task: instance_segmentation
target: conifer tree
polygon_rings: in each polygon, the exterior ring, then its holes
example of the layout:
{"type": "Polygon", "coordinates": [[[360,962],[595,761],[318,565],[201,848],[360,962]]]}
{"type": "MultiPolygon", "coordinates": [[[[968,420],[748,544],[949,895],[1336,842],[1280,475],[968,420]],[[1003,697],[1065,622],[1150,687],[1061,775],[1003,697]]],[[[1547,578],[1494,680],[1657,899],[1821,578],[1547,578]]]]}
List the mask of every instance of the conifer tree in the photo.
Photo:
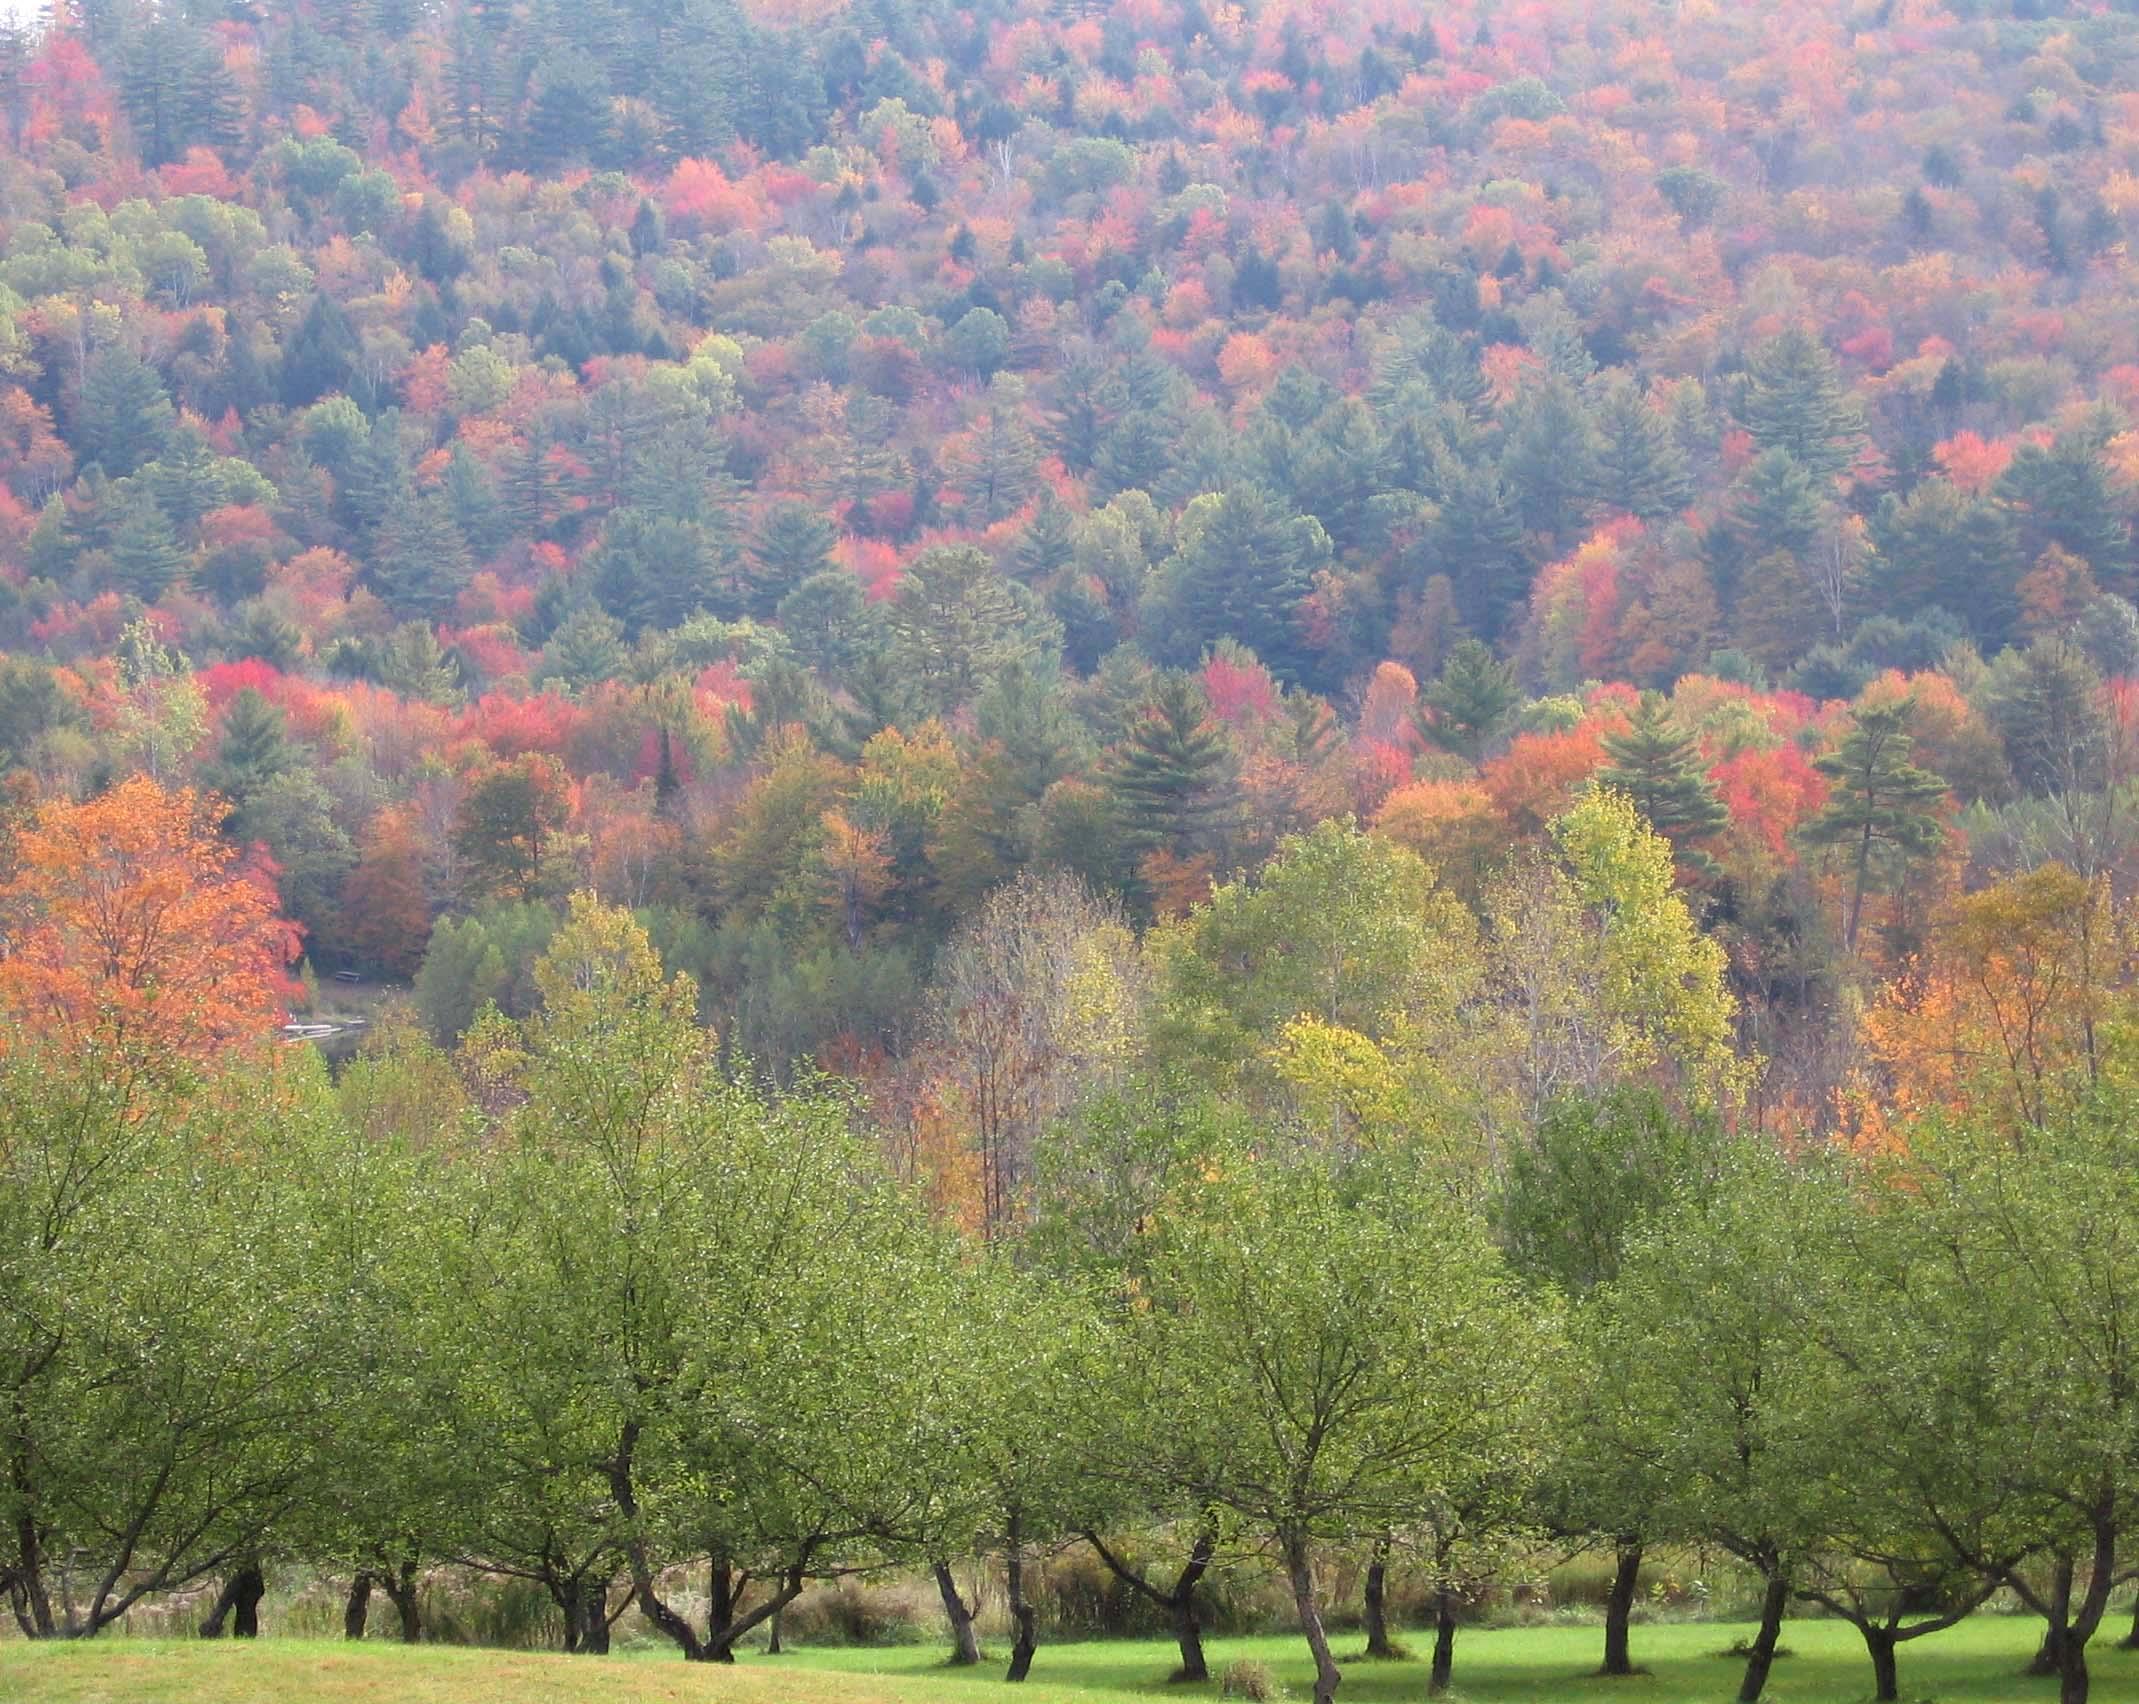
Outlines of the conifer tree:
{"type": "Polygon", "coordinates": [[[1845,851],[1851,863],[1851,894],[1844,932],[1845,947],[1854,952],[1864,900],[1883,860],[1903,867],[1930,854],[1942,839],[1938,808],[1948,792],[1944,780],[1910,762],[1912,740],[1907,730],[1908,702],[1859,706],[1851,728],[1834,751],[1816,760],[1814,766],[1832,784],[1828,802],[1799,832],[1807,846],[1845,851]]]}
{"type": "Polygon", "coordinates": [[[1808,330],[1794,326],[1754,352],[1740,415],[1745,426],[1762,450],[1783,450],[1818,478],[1831,480],[1849,468],[1864,437],[1863,412],[1847,392],[1833,357],[1808,330]]]}
{"type": "Polygon", "coordinates": [[[837,529],[823,513],[807,503],[790,501],[774,504],[765,514],[750,545],[752,593],[750,614],[767,614],[808,578],[832,568],[832,550],[837,541],[837,529]]]}
{"type": "Polygon", "coordinates": [[[1607,736],[1601,743],[1609,763],[1596,774],[1598,784],[1626,795],[1655,831],[1669,840],[1680,863],[1704,875],[1714,869],[1714,860],[1698,843],[1726,826],[1729,814],[1704,768],[1696,739],[1677,725],[1665,700],[1657,692],[1644,693],[1624,733],[1607,736]]]}
{"type": "Polygon", "coordinates": [[[241,810],[267,783],[296,766],[299,754],[287,736],[285,714],[250,686],[235,694],[225,712],[219,750],[205,777],[210,787],[224,797],[235,810],[241,810]]]}
{"type": "Polygon", "coordinates": [[[1046,579],[1070,565],[1075,555],[1075,528],[1069,509],[1052,495],[1052,491],[1044,491],[1032,517],[1012,551],[1012,572],[1027,585],[1046,579]]]}
{"type": "Polygon", "coordinates": [[[118,588],[148,603],[154,603],[185,574],[189,562],[163,513],[144,492],[132,491],[123,503],[122,514],[109,544],[113,579],[118,588]]]}
{"type": "Polygon", "coordinates": [[[1182,857],[1213,849],[1221,842],[1232,811],[1230,750],[1224,733],[1210,721],[1203,693],[1187,675],[1170,672],[1160,678],[1152,696],[1118,749],[1107,786],[1128,850],[1138,853],[1164,849],[1182,857]]]}
{"type": "Polygon", "coordinates": [[[473,571],[467,550],[444,497],[434,492],[400,499],[381,525],[369,576],[375,590],[397,613],[433,621],[449,609],[473,571]]]}
{"type": "Polygon", "coordinates": [[[1439,677],[1423,691],[1421,730],[1430,740],[1476,763],[1521,699],[1511,666],[1496,658],[1488,647],[1476,639],[1467,639],[1454,646],[1439,677]]]}
{"type": "Polygon", "coordinates": [[[161,454],[174,428],[175,415],[158,372],[128,349],[113,344],[92,355],[85,369],[76,419],[75,444],[78,464],[98,463],[113,480],[126,476],[161,454]]]}
{"type": "Polygon", "coordinates": [[[1677,513],[1691,500],[1692,485],[1683,452],[1672,436],[1669,421],[1649,404],[1631,378],[1616,370],[1600,384],[1597,411],[1598,442],[1595,463],[1595,494],[1607,507],[1650,522],[1677,513]]]}

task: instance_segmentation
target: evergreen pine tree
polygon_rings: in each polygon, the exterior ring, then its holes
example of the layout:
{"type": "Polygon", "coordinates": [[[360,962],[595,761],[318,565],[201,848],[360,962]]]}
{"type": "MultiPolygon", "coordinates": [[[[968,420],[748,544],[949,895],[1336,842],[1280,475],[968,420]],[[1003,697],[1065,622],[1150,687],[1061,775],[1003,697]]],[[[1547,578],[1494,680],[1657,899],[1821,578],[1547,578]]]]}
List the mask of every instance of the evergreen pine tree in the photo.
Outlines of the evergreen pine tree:
{"type": "Polygon", "coordinates": [[[1048,491],[1044,491],[1032,517],[1013,548],[1011,563],[1014,576],[1028,584],[1046,580],[1070,565],[1075,555],[1075,526],[1070,511],[1048,491]]]}
{"type": "Polygon", "coordinates": [[[129,491],[123,502],[122,516],[112,535],[109,548],[114,586],[146,603],[154,603],[186,573],[189,556],[180,546],[167,519],[145,492],[129,491]]]}
{"type": "Polygon", "coordinates": [[[284,713],[253,688],[246,688],[234,695],[225,711],[217,756],[204,775],[204,781],[236,810],[241,810],[269,781],[297,766],[300,756],[287,735],[284,713]]]}
{"type": "Polygon", "coordinates": [[[1696,738],[1678,726],[1661,694],[1644,692],[1625,732],[1608,736],[1602,742],[1607,763],[1595,776],[1599,784],[1627,795],[1655,831],[1671,842],[1680,863],[1705,875],[1714,869],[1714,860],[1698,843],[1724,828],[1729,815],[1703,765],[1696,738]]]}
{"type": "Polygon", "coordinates": [[[1581,522],[1584,500],[1595,484],[1595,433],[1574,383],[1555,373],[1529,388],[1511,408],[1501,468],[1524,525],[1557,547],[1569,540],[1581,522]]]}
{"type": "Polygon", "coordinates": [[[622,676],[628,659],[622,642],[622,627],[613,617],[591,603],[584,605],[560,625],[543,650],[542,677],[560,680],[576,693],[622,676]]]}
{"type": "Polygon", "coordinates": [[[1907,730],[1908,702],[1859,706],[1850,729],[1835,751],[1816,759],[1814,767],[1830,781],[1829,801],[1799,831],[1808,847],[1843,850],[1851,865],[1850,896],[1844,931],[1845,948],[1855,950],[1864,900],[1884,861],[1903,868],[1933,852],[1942,839],[1938,809],[1948,793],[1944,780],[1910,762],[1912,740],[1907,730]]]}
{"type": "Polygon", "coordinates": [[[467,550],[443,494],[427,493],[402,499],[381,525],[367,578],[378,595],[397,613],[430,622],[447,612],[473,572],[467,550]]]}
{"type": "Polygon", "coordinates": [[[1166,659],[1187,665],[1220,638],[1234,638],[1251,649],[1283,680],[1300,681],[1310,666],[1300,613],[1316,572],[1330,560],[1328,533],[1312,517],[1289,514],[1260,487],[1242,485],[1194,500],[1181,518],[1176,552],[1154,577],[1146,598],[1154,610],[1146,629],[1161,638],[1166,659]]]}
{"type": "Polygon", "coordinates": [[[1865,436],[1862,411],[1847,391],[1833,357],[1809,331],[1796,326],[1763,345],[1752,357],[1741,413],[1743,424],[1762,450],[1783,450],[1819,479],[1832,479],[1850,467],[1865,436]]]}
{"type": "Polygon", "coordinates": [[[85,368],[76,419],[75,446],[78,464],[97,463],[110,478],[123,478],[161,454],[174,428],[175,414],[157,371],[123,346],[109,345],[92,356],[85,368]]]}
{"type": "Polygon", "coordinates": [[[776,502],[763,516],[748,550],[751,583],[750,614],[760,616],[770,613],[792,592],[813,576],[833,568],[832,552],[839,536],[833,522],[813,505],[797,501],[776,502]]]}
{"type": "Polygon", "coordinates": [[[1672,436],[1668,420],[1648,403],[1631,377],[1616,370],[1599,384],[1596,414],[1598,431],[1594,489],[1599,500],[1609,508],[1650,522],[1680,512],[1692,498],[1692,483],[1683,453],[1672,436]]]}
{"type": "Polygon", "coordinates": [[[1161,677],[1154,692],[1117,751],[1106,784],[1128,850],[1135,855],[1163,849],[1181,858],[1215,850],[1222,844],[1232,816],[1231,753],[1224,733],[1209,719],[1207,704],[1199,687],[1186,675],[1171,672],[1161,677]]]}
{"type": "Polygon", "coordinates": [[[1465,639],[1452,648],[1439,677],[1422,693],[1421,731],[1435,743],[1474,762],[1480,761],[1490,743],[1522,699],[1511,666],[1496,658],[1488,647],[1476,639],[1465,639]]]}

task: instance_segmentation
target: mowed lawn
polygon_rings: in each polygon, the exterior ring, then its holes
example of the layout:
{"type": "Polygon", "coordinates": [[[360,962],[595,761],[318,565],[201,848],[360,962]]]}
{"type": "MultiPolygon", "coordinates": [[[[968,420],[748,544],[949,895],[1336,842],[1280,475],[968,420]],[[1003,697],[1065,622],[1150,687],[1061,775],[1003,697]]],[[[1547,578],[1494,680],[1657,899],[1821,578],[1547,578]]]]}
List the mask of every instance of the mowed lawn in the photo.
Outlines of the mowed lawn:
{"type": "MultiPolygon", "coordinates": [[[[250,1644],[114,1639],[72,1646],[0,1642],[0,1700],[7,1704],[660,1704],[673,1699],[740,1704],[1112,1704],[1215,1695],[1217,1688],[1177,1689],[1163,1683],[1175,1653],[1163,1642],[1109,1642],[1043,1647],[1028,1684],[1007,1688],[993,1662],[980,1672],[946,1670],[934,1647],[800,1650],[779,1658],[749,1657],[731,1669],[697,1668],[649,1651],[597,1660],[456,1648],[266,1639],[250,1644]]],[[[1588,1627],[1464,1632],[1458,1642],[1455,1696],[1479,1704],[1559,1704],[1589,1700],[1639,1700],[1643,1704],[1724,1704],[1735,1692],[1742,1665],[1715,1654],[1751,1628],[1706,1624],[1636,1629],[1636,1655],[1652,1672],[1629,1681],[1592,1678],[1601,1635],[1588,1627]]],[[[2039,1625],[2025,1618],[1983,1617],[1903,1650],[1900,1687],[1905,1700],[1969,1704],[2055,1699],[2055,1683],[2019,1677],[2039,1625]]],[[[1870,1697],[1870,1669],[1854,1631],[1840,1623],[1792,1623],[1768,1695],[1779,1704],[1847,1704],[1870,1697]]],[[[1426,1667],[1415,1662],[1348,1664],[1339,1704],[1424,1699],[1426,1667]]],[[[1310,1670],[1297,1638],[1213,1640],[1213,1668],[1247,1656],[1270,1663],[1295,1700],[1308,1697],[1310,1670]]],[[[2102,1704],[2139,1704],[2139,1658],[2104,1641],[2096,1646],[2094,1698],[2102,1704]]]]}

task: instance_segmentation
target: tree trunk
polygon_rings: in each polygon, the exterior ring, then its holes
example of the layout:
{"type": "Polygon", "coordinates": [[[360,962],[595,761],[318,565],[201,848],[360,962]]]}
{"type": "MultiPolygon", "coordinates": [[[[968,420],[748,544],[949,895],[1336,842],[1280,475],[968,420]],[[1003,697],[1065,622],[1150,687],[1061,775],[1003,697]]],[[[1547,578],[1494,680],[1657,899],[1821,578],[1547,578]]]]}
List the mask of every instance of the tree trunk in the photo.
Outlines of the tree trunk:
{"type": "Polygon", "coordinates": [[[782,1614],[777,1613],[770,1619],[768,1641],[766,1655],[783,1655],[782,1632],[782,1614]]]}
{"type": "Polygon", "coordinates": [[[735,1660],[731,1640],[741,1588],[730,1560],[724,1552],[714,1552],[709,1565],[708,1630],[707,1646],[711,1660],[732,1664],[735,1660]]]}
{"type": "Polygon", "coordinates": [[[1332,1656],[1315,1595],[1309,1550],[1304,1537],[1286,1541],[1287,1570],[1303,1634],[1315,1661],[1316,1677],[1313,1695],[1314,1704],[1332,1704],[1341,1679],[1341,1673],[1332,1656]]]}
{"type": "Polygon", "coordinates": [[[1444,1587],[1436,1590],[1436,1630],[1428,1686],[1429,1696],[1439,1696],[1447,1691],[1451,1683],[1454,1646],[1457,1628],[1454,1594],[1444,1587]]]}
{"type": "Polygon", "coordinates": [[[2075,1561],[2069,1554],[2057,1559],[2050,1592],[2045,1636],[2027,1670],[2028,1675],[2045,1677],[2063,1673],[2063,1652],[2068,1640],[2071,1604],[2075,1578],[2075,1561]]]}
{"type": "Polygon", "coordinates": [[[1769,1574],[1763,1599],[1760,1625],[1748,1659],[1746,1671],[1737,1696],[1738,1704],[1756,1704],[1764,1692],[1779,1640],[1788,1594],[1788,1579],[1779,1567],[1769,1574]]]}
{"type": "Polygon", "coordinates": [[[1386,1615],[1386,1571],[1390,1541],[1385,1537],[1377,1541],[1365,1579],[1363,1595],[1363,1628],[1366,1637],[1365,1656],[1374,1659],[1390,1659],[1396,1654],[1388,1635],[1386,1615]]]}
{"type": "Polygon", "coordinates": [[[1015,1630],[1011,1659],[1004,1679],[1009,1683],[1023,1682],[1029,1673],[1036,1648],[1036,1609],[1027,1601],[1024,1590],[1024,1560],[1020,1518],[1014,1513],[1009,1519],[1006,1552],[1006,1571],[1008,1606],[1015,1630]]]}
{"type": "Polygon", "coordinates": [[[2139,1650],[2139,1595],[2135,1595],[2132,1627],[2121,1642],[2119,1648],[2129,1650],[2139,1650]]]}
{"type": "Polygon", "coordinates": [[[346,1600],[343,1621],[345,1639],[355,1641],[364,1638],[368,1619],[369,1604],[373,1589],[373,1576],[367,1571],[359,1571],[354,1577],[346,1600]]]}
{"type": "Polygon", "coordinates": [[[578,1647],[581,1653],[592,1656],[606,1656],[610,1650],[610,1617],[608,1613],[606,1581],[582,1581],[578,1589],[575,1613],[579,1621],[578,1647]]]}
{"type": "Polygon", "coordinates": [[[1216,1534],[1206,1528],[1198,1532],[1190,1553],[1170,1592],[1163,1593],[1114,1554],[1094,1532],[1084,1536],[1102,1562],[1122,1583],[1168,1611],[1181,1654],[1181,1667],[1168,1679],[1178,1683],[1202,1683],[1209,1679],[1194,1595],[1215,1553],[1216,1534]]]}
{"type": "Polygon", "coordinates": [[[1181,1657],[1180,1666],[1170,1680],[1179,1683],[1204,1683],[1210,1679],[1192,1589],[1177,1595],[1172,1607],[1174,1631],[1181,1657]]]}
{"type": "Polygon", "coordinates": [[[210,1616],[199,1626],[200,1637],[210,1639],[222,1637],[227,1619],[233,1637],[254,1639],[259,1633],[258,1606],[265,1594],[264,1576],[257,1562],[246,1562],[226,1578],[210,1616]]]}
{"type": "Polygon", "coordinates": [[[1878,1704],[1891,1704],[1899,1698],[1898,1685],[1897,1642],[1891,1629],[1867,1623],[1861,1628],[1875,1673],[1875,1699],[1878,1704]]]}
{"type": "Polygon", "coordinates": [[[965,1603],[958,1590],[948,1561],[938,1560],[932,1567],[952,1635],[953,1651],[949,1660],[955,1666],[974,1665],[982,1659],[971,1608],[965,1603]]]}
{"type": "Polygon", "coordinates": [[[1610,1677],[1626,1677],[1635,1674],[1630,1655],[1630,1619],[1637,1592],[1639,1572],[1645,1550],[1638,1540],[1622,1538],[1617,1546],[1614,1576],[1607,1604],[1603,1661],[1599,1674],[1610,1677]]]}
{"type": "Polygon", "coordinates": [[[418,1586],[417,1566],[413,1558],[406,1558],[382,1582],[384,1589],[398,1612],[400,1637],[404,1644],[420,1643],[422,1636],[421,1607],[418,1586]]]}
{"type": "Polygon", "coordinates": [[[18,1565],[10,1581],[10,1594],[18,1623],[27,1637],[50,1637],[57,1631],[48,1589],[44,1583],[41,1541],[34,1516],[26,1503],[30,1482],[26,1468],[18,1460],[11,1478],[26,1500],[16,1523],[18,1565]]]}
{"type": "Polygon", "coordinates": [[[2062,1642],[2059,1670],[2059,1704],[2088,1704],[2090,1679],[2086,1657],[2086,1643],[2079,1639],[2069,1637],[2062,1642]]]}

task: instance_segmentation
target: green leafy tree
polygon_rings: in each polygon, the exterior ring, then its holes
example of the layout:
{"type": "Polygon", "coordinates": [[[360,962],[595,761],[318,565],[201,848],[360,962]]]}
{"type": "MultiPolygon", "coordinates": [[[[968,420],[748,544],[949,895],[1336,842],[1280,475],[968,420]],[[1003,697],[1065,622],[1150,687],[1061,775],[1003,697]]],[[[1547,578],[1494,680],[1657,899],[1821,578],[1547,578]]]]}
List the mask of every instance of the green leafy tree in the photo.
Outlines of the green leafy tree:
{"type": "Polygon", "coordinates": [[[1519,1295],[1478,1221],[1401,1169],[1334,1173],[1319,1162],[1288,1163],[1243,1155],[1220,1161],[1213,1181],[1191,1185],[1159,1215],[1146,1311],[1130,1324],[1135,1353],[1123,1390],[1177,1417],[1168,1447],[1203,1499],[1267,1540],[1280,1558],[1315,1665],[1316,1704],[1332,1704],[1341,1678],[1325,1632],[1315,1566],[1324,1549],[1419,1519],[1441,1495],[1490,1471],[1525,1477],[1542,1453],[1546,1377],[1557,1346],[1553,1314],[1519,1295]]]}
{"type": "MultiPolygon", "coordinates": [[[[1727,1139],[1713,1113],[1678,1114],[1651,1088],[1629,1085],[1599,1095],[1577,1094],[1552,1104],[1527,1138],[1510,1146],[1492,1211],[1501,1246],[1518,1275],[1553,1286],[1576,1306],[1572,1341],[1578,1351],[1588,1340],[1583,1310],[1592,1297],[1616,1280],[1630,1245],[1652,1224],[1690,1199],[1703,1207],[1724,1175],[1727,1139]]],[[[1642,1453],[1611,1450],[1609,1427],[1590,1424],[1587,1404],[1610,1399],[1609,1373],[1580,1357],[1568,1370],[1571,1389],[1559,1448],[1542,1490],[1544,1523],[1555,1529],[1608,1535],[1614,1552],[1614,1576],[1607,1599],[1601,1675],[1633,1675],[1630,1631],[1642,1564],[1668,1488],[1642,1453]]]]}
{"type": "Polygon", "coordinates": [[[558,760],[544,753],[531,753],[495,765],[470,783],[456,816],[452,842],[465,870],[469,890],[482,895],[504,895],[524,900],[534,897],[552,841],[569,821],[571,807],[570,782],[558,760]]]}
{"type": "Polygon", "coordinates": [[[352,1273],[310,1234],[318,1213],[311,1191],[325,1116],[319,1076],[302,1069],[187,1086],[155,1079],[136,1062],[48,1055],[28,1045],[9,1048],[0,1100],[0,1284],[5,1284],[6,1416],[0,1431],[11,1470],[0,1493],[0,1565],[19,1624],[31,1638],[88,1637],[118,1622],[142,1599],[220,1574],[246,1576],[330,1449],[339,1319],[352,1273]]]}

